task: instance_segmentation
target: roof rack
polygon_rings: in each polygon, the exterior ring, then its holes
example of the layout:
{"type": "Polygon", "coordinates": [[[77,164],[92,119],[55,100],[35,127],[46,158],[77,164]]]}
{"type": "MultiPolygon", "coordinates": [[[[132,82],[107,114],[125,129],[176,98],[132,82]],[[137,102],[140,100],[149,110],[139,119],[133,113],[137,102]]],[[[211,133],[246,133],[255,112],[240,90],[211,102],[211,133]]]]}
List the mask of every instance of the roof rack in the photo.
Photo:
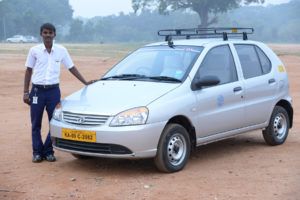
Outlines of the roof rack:
{"type": "Polygon", "coordinates": [[[221,27],[217,28],[200,28],[180,29],[171,29],[159,30],[158,33],[159,36],[165,36],[165,41],[168,41],[169,44],[173,44],[172,41],[172,37],[186,37],[186,39],[189,39],[193,37],[196,38],[215,38],[222,37],[224,41],[228,40],[228,36],[239,37],[237,36],[242,36],[243,40],[247,40],[248,38],[247,34],[251,34],[255,31],[254,30],[253,28],[248,28],[228,27],[221,27]]]}

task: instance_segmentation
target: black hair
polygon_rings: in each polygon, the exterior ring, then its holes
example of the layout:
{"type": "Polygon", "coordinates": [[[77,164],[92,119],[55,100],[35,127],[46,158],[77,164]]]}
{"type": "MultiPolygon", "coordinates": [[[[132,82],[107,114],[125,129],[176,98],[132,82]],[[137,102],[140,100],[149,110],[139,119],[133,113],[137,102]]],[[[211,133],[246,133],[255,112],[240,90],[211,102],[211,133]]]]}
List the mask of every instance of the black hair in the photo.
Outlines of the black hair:
{"type": "Polygon", "coordinates": [[[47,29],[53,31],[55,33],[56,33],[56,29],[54,25],[50,23],[44,23],[40,28],[40,35],[42,33],[43,29],[47,29]]]}

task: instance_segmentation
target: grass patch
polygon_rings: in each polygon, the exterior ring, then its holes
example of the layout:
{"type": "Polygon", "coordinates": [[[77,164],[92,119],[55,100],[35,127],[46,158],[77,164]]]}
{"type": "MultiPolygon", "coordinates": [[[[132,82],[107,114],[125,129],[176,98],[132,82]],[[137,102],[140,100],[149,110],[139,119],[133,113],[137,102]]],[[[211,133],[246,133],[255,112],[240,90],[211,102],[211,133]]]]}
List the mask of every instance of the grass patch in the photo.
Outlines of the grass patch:
{"type": "Polygon", "coordinates": [[[119,44],[65,44],[64,46],[67,48],[71,55],[78,56],[91,56],[102,57],[119,58],[123,57],[129,53],[140,47],[144,45],[145,44],[137,43],[121,43],[119,44]]]}
{"type": "Polygon", "coordinates": [[[4,43],[0,43],[0,54],[10,54],[27,55],[30,48],[36,44],[12,44],[4,43]]]}
{"type": "MultiPolygon", "coordinates": [[[[67,48],[71,56],[86,56],[101,57],[120,58],[124,57],[124,56],[138,48],[143,46],[145,44],[143,43],[117,43],[113,44],[61,44],[67,48]]],[[[10,54],[27,55],[30,48],[37,44],[15,44],[1,43],[0,48],[0,54],[10,54]]]]}
{"type": "Polygon", "coordinates": [[[300,45],[298,44],[270,44],[270,46],[275,53],[279,56],[288,56],[286,55],[293,56],[300,56],[300,45]]]}
{"type": "MultiPolygon", "coordinates": [[[[115,58],[119,59],[124,57],[124,56],[138,48],[139,48],[145,45],[145,43],[124,43],[102,44],[75,44],[67,43],[65,44],[61,44],[67,48],[71,56],[84,56],[89,57],[87,56],[96,57],[107,57],[115,59],[115,58]]],[[[27,55],[30,48],[37,44],[18,44],[0,43],[0,54],[6,54],[27,55]]],[[[300,56],[300,45],[294,44],[270,44],[270,47],[274,50],[276,54],[280,56],[291,55],[296,56],[300,56]]]]}
{"type": "Polygon", "coordinates": [[[300,51],[298,52],[289,52],[279,51],[275,51],[275,53],[279,56],[288,56],[286,55],[299,56],[300,58],[300,51]]]}

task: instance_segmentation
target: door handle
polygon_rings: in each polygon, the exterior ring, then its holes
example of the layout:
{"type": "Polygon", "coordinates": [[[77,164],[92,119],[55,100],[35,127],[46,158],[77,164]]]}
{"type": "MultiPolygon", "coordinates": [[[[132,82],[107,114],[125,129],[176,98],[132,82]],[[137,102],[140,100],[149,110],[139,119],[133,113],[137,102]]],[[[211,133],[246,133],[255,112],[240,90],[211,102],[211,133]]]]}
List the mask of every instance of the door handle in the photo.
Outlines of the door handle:
{"type": "Polygon", "coordinates": [[[273,78],[271,79],[270,80],[269,78],[268,83],[271,84],[275,82],[277,81],[273,78]]]}
{"type": "Polygon", "coordinates": [[[242,90],[242,87],[238,86],[240,87],[235,87],[233,90],[233,92],[237,92],[242,90]]]}

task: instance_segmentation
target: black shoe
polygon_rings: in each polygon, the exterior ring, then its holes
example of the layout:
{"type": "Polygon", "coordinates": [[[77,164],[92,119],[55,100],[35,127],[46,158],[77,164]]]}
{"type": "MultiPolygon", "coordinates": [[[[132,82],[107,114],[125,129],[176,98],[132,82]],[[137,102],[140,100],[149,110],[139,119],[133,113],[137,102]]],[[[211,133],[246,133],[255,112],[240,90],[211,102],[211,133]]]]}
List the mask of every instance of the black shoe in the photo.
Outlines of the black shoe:
{"type": "Polygon", "coordinates": [[[34,163],[38,163],[42,162],[42,157],[39,155],[33,155],[32,162],[34,163]]]}
{"type": "Polygon", "coordinates": [[[49,162],[55,162],[56,160],[55,156],[52,154],[48,155],[44,158],[49,162]]]}

